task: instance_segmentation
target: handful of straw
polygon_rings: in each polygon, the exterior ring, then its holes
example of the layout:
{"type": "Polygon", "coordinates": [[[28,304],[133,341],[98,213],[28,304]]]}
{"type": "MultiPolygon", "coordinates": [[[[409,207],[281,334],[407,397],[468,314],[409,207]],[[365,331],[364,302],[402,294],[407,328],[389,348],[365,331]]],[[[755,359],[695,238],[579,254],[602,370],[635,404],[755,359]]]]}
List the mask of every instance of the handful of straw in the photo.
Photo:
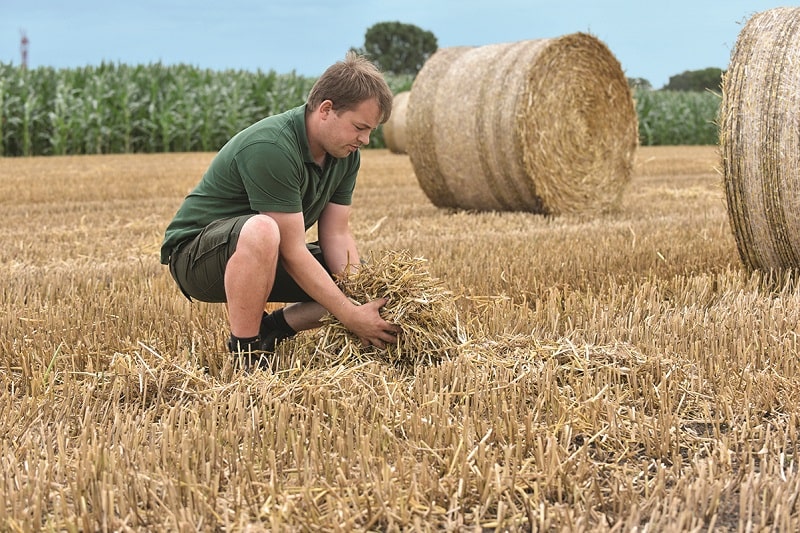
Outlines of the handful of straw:
{"type": "Polygon", "coordinates": [[[379,258],[372,257],[353,272],[349,272],[336,280],[340,288],[357,306],[386,296],[390,300],[381,310],[382,318],[401,327],[397,345],[390,345],[382,349],[373,346],[363,347],[359,339],[330,314],[322,318],[322,326],[317,334],[316,352],[330,358],[334,363],[363,362],[370,360],[382,360],[389,363],[403,365],[434,364],[453,354],[456,347],[465,342],[465,335],[460,326],[453,294],[445,289],[441,281],[432,277],[424,267],[425,259],[413,258],[406,252],[388,252],[379,258]]]}

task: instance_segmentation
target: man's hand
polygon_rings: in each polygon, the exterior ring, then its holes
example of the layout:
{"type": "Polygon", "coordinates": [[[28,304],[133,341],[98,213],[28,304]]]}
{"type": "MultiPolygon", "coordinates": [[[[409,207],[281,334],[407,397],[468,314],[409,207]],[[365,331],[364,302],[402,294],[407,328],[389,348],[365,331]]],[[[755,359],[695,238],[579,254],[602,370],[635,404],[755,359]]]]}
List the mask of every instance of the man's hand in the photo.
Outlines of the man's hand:
{"type": "Polygon", "coordinates": [[[380,309],[388,302],[388,298],[381,298],[359,306],[355,305],[346,313],[342,313],[342,317],[337,317],[346,327],[360,339],[363,347],[375,346],[382,349],[388,344],[397,344],[397,335],[402,330],[398,325],[390,323],[380,316],[380,309]]]}

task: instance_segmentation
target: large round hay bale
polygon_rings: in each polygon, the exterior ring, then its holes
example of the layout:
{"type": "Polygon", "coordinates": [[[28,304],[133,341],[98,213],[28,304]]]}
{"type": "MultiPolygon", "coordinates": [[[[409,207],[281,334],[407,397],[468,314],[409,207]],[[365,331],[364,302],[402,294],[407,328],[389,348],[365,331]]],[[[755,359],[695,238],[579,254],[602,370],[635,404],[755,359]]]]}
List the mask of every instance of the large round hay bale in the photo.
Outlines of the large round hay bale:
{"type": "Polygon", "coordinates": [[[407,134],[406,136],[407,103],[411,91],[404,91],[395,95],[393,100],[392,113],[389,119],[383,126],[383,132],[384,140],[388,149],[394,153],[403,154],[407,153],[407,134]]]}
{"type": "Polygon", "coordinates": [[[435,206],[477,210],[516,210],[554,214],[603,210],[617,203],[630,178],[638,139],[638,119],[631,91],[618,61],[601,41],[591,35],[576,33],[562,37],[474,47],[441,48],[430,57],[416,77],[409,95],[407,115],[407,150],[420,186],[435,206]]]}
{"type": "Polygon", "coordinates": [[[775,8],[753,15],[742,29],[732,52],[729,67],[723,78],[723,92],[720,113],[720,150],[729,218],[742,262],[752,270],[771,270],[794,269],[800,267],[800,8],[775,8]]]}

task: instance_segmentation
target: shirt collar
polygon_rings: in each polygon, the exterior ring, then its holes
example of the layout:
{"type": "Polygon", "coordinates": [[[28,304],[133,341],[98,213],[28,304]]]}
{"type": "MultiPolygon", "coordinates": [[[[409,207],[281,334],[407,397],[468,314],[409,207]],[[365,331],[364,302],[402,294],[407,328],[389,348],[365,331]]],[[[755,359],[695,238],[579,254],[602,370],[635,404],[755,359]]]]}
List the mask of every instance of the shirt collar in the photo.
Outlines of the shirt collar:
{"type": "Polygon", "coordinates": [[[297,137],[299,146],[302,152],[305,163],[311,163],[316,164],[311,154],[308,139],[305,120],[307,104],[303,104],[293,110],[293,115],[292,117],[294,130],[297,137]]]}

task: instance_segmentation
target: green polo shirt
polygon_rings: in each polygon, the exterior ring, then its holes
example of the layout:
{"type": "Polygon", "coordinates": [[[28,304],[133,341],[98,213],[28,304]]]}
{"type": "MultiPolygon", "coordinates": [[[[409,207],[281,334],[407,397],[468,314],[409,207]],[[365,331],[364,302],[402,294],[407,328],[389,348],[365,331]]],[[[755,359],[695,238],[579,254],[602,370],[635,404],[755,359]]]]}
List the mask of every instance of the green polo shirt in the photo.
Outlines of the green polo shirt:
{"type": "Polygon", "coordinates": [[[180,244],[196,236],[213,221],[262,212],[303,213],[306,230],[314,225],[329,202],[350,206],[361,154],[357,150],[345,158],[339,159],[328,156],[323,169],[314,162],[309,149],[305,125],[305,104],[280,114],[265,118],[238,133],[218,152],[197,186],[186,197],[166,231],[161,250],[161,263],[167,264],[174,249],[180,244]]]}

